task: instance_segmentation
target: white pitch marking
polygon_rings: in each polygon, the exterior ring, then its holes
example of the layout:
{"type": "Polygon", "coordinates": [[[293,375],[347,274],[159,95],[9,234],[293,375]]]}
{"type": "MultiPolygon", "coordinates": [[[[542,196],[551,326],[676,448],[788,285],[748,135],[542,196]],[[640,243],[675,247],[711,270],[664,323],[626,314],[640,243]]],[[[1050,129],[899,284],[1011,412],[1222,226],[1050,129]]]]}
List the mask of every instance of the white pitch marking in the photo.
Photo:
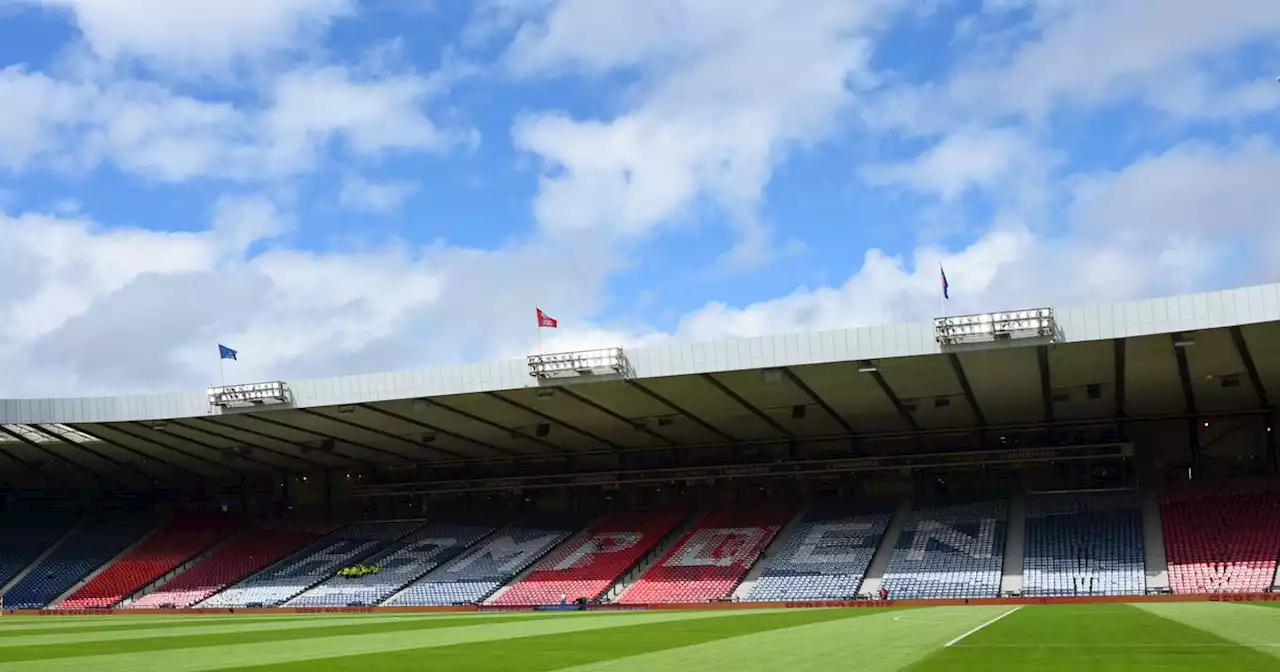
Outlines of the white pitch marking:
{"type": "Polygon", "coordinates": [[[1018,605],[996,617],[975,627],[950,641],[946,643],[944,648],[953,646],[964,639],[988,626],[1021,609],[1022,605],[1018,605]]]}

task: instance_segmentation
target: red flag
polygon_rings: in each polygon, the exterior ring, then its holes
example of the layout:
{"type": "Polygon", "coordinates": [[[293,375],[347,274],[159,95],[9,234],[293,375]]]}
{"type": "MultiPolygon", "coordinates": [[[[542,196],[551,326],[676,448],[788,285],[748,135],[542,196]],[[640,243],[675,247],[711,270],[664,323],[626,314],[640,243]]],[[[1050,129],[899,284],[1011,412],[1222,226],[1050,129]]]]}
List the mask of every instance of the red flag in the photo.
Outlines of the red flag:
{"type": "Polygon", "coordinates": [[[547,315],[539,308],[537,310],[537,319],[539,328],[558,328],[558,320],[547,315]]]}

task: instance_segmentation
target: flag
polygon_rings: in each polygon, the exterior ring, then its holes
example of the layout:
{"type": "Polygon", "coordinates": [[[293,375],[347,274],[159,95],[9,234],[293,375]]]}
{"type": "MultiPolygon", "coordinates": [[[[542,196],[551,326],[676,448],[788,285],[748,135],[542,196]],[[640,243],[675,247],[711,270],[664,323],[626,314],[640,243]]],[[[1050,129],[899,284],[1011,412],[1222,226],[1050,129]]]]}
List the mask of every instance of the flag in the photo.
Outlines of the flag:
{"type": "Polygon", "coordinates": [[[219,344],[218,346],[220,359],[224,360],[229,359],[234,361],[238,361],[237,356],[239,352],[224,345],[219,344]]]}
{"type": "Polygon", "coordinates": [[[944,299],[949,299],[949,284],[946,276],[945,271],[940,264],[941,282],[943,295],[944,299]]]}
{"type": "Polygon", "coordinates": [[[537,320],[539,328],[558,328],[558,320],[547,315],[539,308],[537,310],[537,320]]]}

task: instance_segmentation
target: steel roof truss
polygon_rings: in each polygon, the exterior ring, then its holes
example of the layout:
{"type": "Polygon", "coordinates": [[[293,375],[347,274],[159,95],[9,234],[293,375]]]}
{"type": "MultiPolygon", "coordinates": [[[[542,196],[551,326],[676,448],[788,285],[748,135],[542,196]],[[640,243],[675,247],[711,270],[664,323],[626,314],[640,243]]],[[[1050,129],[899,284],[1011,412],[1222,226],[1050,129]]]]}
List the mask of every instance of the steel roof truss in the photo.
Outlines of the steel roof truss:
{"type": "Polygon", "coordinates": [[[788,430],[775,420],[732,390],[722,382],[709,373],[703,373],[700,377],[717,389],[717,390],[769,426],[776,432],[787,438],[795,438],[794,434],[788,430]]]}

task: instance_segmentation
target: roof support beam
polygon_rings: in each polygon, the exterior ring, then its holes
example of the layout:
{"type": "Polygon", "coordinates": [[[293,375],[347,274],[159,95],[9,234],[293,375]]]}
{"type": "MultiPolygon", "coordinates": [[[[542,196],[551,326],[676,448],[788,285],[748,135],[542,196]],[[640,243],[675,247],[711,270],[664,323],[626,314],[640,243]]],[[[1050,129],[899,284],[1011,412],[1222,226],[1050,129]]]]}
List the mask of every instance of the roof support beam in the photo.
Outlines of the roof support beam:
{"type": "Polygon", "coordinates": [[[624,380],[626,384],[644,394],[655,401],[678,414],[691,420],[709,432],[731,443],[737,441],[733,436],[717,428],[698,416],[688,411],[634,380],[624,380]]]}
{"type": "MultiPolygon", "coordinates": [[[[470,412],[457,408],[434,399],[424,399],[429,405],[466,419],[502,432],[509,435],[514,435],[551,449],[562,455],[568,455],[572,452],[554,443],[538,437],[518,433],[514,430],[470,412]]],[[[542,457],[541,453],[536,455],[521,455],[525,457],[542,457]]]]}
{"type": "Polygon", "coordinates": [[[557,424],[583,436],[587,437],[600,444],[616,449],[622,446],[600,436],[542,412],[526,405],[508,398],[496,392],[486,392],[485,395],[539,418],[547,422],[557,424]]]}
{"type": "Polygon", "coordinates": [[[104,481],[103,476],[89,467],[68,457],[50,449],[0,424],[0,432],[34,449],[59,461],[67,463],[80,472],[86,474],[101,486],[104,481]]]}
{"type": "Polygon", "coordinates": [[[733,391],[726,385],[711,374],[704,373],[699,376],[726,396],[770,427],[776,432],[785,437],[794,438],[794,434],[768,415],[733,391]]]}
{"type": "Polygon", "coordinates": [[[1055,413],[1052,395],[1051,370],[1047,345],[1039,345],[1037,349],[1037,353],[1043,409],[1043,420],[1048,423],[1055,423],[1055,413]]]}
{"type": "Polygon", "coordinates": [[[1271,405],[1268,399],[1268,395],[1241,329],[1239,326],[1230,326],[1229,330],[1238,355],[1244,367],[1252,387],[1262,407],[1267,407],[1271,405]]]}
{"type": "MultiPolygon", "coordinates": [[[[246,455],[238,455],[231,449],[220,447],[198,439],[170,431],[166,420],[164,430],[154,427],[148,428],[160,436],[172,437],[204,448],[226,457],[232,457],[256,464],[272,470],[286,469],[279,465],[268,462],[246,455]]],[[[174,426],[181,427],[179,424],[174,426]]]]}
{"type": "Polygon", "coordinates": [[[27,425],[29,429],[60,443],[92,454],[121,468],[134,472],[142,477],[149,483],[157,476],[143,469],[140,464],[122,461],[104,452],[100,452],[83,443],[72,441],[44,425],[27,425]]]}
{"type": "Polygon", "coordinates": [[[640,424],[590,399],[576,393],[566,387],[556,388],[557,392],[612,418],[622,423],[632,427],[652,437],[669,446],[677,445],[673,440],[641,423],[640,424]]]}
{"type": "Polygon", "coordinates": [[[272,425],[295,432],[309,435],[324,440],[330,440],[335,443],[342,442],[360,449],[389,456],[399,461],[417,461],[412,457],[396,452],[326,434],[296,426],[276,419],[264,417],[266,414],[243,413],[236,416],[241,418],[253,420],[260,423],[272,425]]]}
{"type": "Polygon", "coordinates": [[[1184,398],[1185,413],[1190,416],[1194,416],[1197,412],[1195,397],[1190,377],[1188,360],[1185,347],[1181,347],[1177,344],[1181,338],[1181,334],[1171,334],[1179,378],[1184,398]]]}
{"type": "Polygon", "coordinates": [[[872,370],[866,373],[870,375],[895,408],[902,419],[913,432],[919,430],[919,425],[910,411],[896,394],[882,374],[877,370],[872,370]]]}
{"type": "Polygon", "coordinates": [[[410,417],[369,404],[357,404],[358,407],[389,418],[424,429],[430,432],[482,447],[490,451],[507,456],[516,456],[519,454],[484,441],[463,435],[414,418],[410,417]]]}
{"type": "Polygon", "coordinates": [[[149,455],[117,441],[107,439],[99,433],[89,431],[78,425],[65,425],[77,431],[93,438],[103,443],[132,454],[144,461],[154,461],[176,471],[183,472],[197,479],[204,478],[203,474],[183,465],[172,462],[160,457],[149,455]]]}
{"type": "MultiPolygon", "coordinates": [[[[224,431],[212,429],[203,425],[197,427],[180,420],[168,420],[168,424],[189,431],[226,440],[250,448],[274,454],[287,459],[298,461],[311,467],[322,468],[327,468],[331,465],[301,456],[296,456],[274,448],[245,440],[232,435],[224,431]]],[[[281,438],[266,437],[274,441],[282,443],[289,443],[281,438]]],[[[234,428],[247,434],[254,434],[253,430],[246,430],[234,428]]]]}
{"type": "MultiPolygon", "coordinates": [[[[6,447],[0,446],[0,454],[2,454],[11,461],[19,465],[25,470],[35,475],[43,482],[45,486],[50,486],[54,484],[55,480],[36,464],[28,461],[9,451],[6,447]]],[[[15,485],[13,481],[5,479],[7,484],[12,487],[15,485]]]]}
{"type": "MultiPolygon", "coordinates": [[[[153,446],[181,454],[187,457],[220,469],[236,473],[242,471],[235,467],[222,463],[199,454],[195,452],[186,450],[169,444],[159,442],[125,429],[122,425],[117,424],[111,425],[99,425],[103,429],[108,429],[112,431],[153,446]]],[[[90,435],[94,436],[80,426],[75,426],[76,429],[90,435]]]]}
{"type": "Polygon", "coordinates": [[[849,422],[803,381],[797,374],[787,367],[781,367],[781,372],[791,383],[799,389],[814,403],[818,406],[842,427],[849,434],[856,434],[855,430],[849,422]]]}
{"type": "MultiPolygon", "coordinates": [[[[212,418],[195,418],[190,421],[202,421],[202,429],[206,424],[217,426],[224,432],[234,432],[292,446],[298,448],[300,452],[307,452],[312,451],[311,447],[293,442],[287,439],[262,432],[251,428],[225,423],[218,422],[212,418]]],[[[375,466],[379,463],[366,459],[357,455],[337,453],[336,449],[331,454],[337,458],[349,459],[368,466],[375,466]]],[[[216,435],[222,435],[229,439],[260,447],[260,444],[251,444],[235,437],[217,433],[207,429],[201,430],[216,435]]],[[[330,466],[314,460],[310,460],[319,466],[324,467],[330,466]]],[[[335,439],[335,445],[341,441],[335,439]]],[[[249,414],[244,417],[254,417],[249,414]]]]}
{"type": "MultiPolygon", "coordinates": [[[[424,449],[453,458],[465,459],[463,455],[450,450],[422,443],[379,429],[367,426],[347,419],[335,417],[312,409],[297,409],[301,413],[358,430],[412,446],[417,449],[424,449]]],[[[419,456],[405,456],[417,462],[424,461],[419,456]]]]}
{"type": "Polygon", "coordinates": [[[1114,410],[1115,417],[1121,419],[1121,426],[1123,427],[1123,420],[1126,416],[1127,411],[1126,382],[1126,339],[1117,337],[1114,342],[1114,393],[1115,397],[1114,410]]]}
{"type": "Polygon", "coordinates": [[[987,425],[984,415],[973,391],[969,381],[957,354],[949,352],[947,356],[949,361],[976,422],[977,428],[983,428],[987,425]]]}

